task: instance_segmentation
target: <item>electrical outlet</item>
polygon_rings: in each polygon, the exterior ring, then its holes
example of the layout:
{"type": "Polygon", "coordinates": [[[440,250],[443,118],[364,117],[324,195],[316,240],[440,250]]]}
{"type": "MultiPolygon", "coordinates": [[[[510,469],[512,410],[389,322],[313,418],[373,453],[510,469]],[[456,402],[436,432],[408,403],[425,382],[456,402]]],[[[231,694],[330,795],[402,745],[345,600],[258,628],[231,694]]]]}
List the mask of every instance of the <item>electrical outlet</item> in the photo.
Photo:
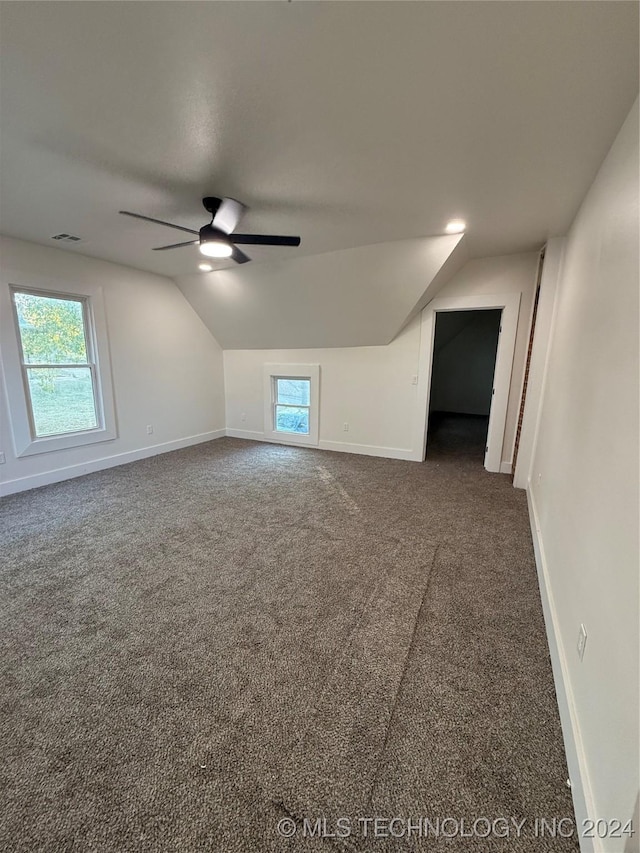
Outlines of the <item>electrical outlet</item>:
{"type": "Polygon", "coordinates": [[[413,385],[417,385],[418,383],[418,375],[416,374],[412,376],[411,384],[413,385]]]}
{"type": "Polygon", "coordinates": [[[343,425],[343,431],[348,432],[349,430],[349,425],[346,421],[343,425]]]}
{"type": "Polygon", "coordinates": [[[583,660],[587,638],[587,633],[584,624],[580,625],[577,647],[578,655],[580,660],[583,660]]]}
{"type": "Polygon", "coordinates": [[[240,418],[242,422],[245,422],[246,420],[246,413],[242,413],[240,418]]]}
{"type": "Polygon", "coordinates": [[[154,431],[153,425],[147,425],[146,430],[148,435],[152,435],[154,431]]]}
{"type": "Polygon", "coordinates": [[[0,452],[0,464],[5,464],[6,462],[5,454],[4,452],[0,452]]]}

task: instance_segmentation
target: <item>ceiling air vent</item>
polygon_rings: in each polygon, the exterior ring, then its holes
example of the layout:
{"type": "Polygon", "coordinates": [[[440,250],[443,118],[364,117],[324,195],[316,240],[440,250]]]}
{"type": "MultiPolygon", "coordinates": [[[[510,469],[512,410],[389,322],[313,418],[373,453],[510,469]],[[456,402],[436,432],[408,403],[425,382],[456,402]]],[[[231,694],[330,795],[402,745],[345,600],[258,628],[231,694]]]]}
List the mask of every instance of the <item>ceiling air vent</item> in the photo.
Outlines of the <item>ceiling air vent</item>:
{"type": "Polygon", "coordinates": [[[81,238],[77,236],[65,233],[59,233],[61,234],[54,235],[51,239],[58,241],[67,242],[80,242],[81,238]]]}

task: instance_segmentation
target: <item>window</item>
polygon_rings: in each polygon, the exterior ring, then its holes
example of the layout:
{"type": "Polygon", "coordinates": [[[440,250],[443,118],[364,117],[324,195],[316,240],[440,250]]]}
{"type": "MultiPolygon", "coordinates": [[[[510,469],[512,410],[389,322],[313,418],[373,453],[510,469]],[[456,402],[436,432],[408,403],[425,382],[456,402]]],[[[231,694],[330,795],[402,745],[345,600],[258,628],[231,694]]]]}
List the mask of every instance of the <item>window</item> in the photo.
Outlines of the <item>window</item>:
{"type": "Polygon", "coordinates": [[[98,428],[98,411],[96,403],[96,367],[89,328],[86,299],[68,296],[51,296],[32,292],[13,290],[13,297],[20,344],[22,377],[28,400],[32,438],[40,438],[98,428]]]}
{"type": "Polygon", "coordinates": [[[310,419],[310,396],[311,382],[309,378],[274,377],[274,427],[277,432],[295,433],[309,435],[310,419]]]}
{"type": "Polygon", "coordinates": [[[100,286],[92,285],[61,284],[36,277],[28,283],[19,281],[0,286],[0,339],[2,343],[2,366],[16,455],[20,457],[111,440],[117,438],[106,322],[100,286]]]}
{"type": "Polygon", "coordinates": [[[308,445],[317,445],[319,429],[319,364],[266,364],[264,368],[265,438],[284,443],[296,443],[308,445]]]}

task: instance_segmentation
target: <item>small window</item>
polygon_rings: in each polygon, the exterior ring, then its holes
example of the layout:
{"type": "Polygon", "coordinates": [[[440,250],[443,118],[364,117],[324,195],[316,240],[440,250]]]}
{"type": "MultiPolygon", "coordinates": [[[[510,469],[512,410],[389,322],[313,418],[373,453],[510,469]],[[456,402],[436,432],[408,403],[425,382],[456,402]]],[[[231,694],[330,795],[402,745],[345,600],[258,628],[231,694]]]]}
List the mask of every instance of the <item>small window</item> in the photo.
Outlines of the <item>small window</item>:
{"type": "Polygon", "coordinates": [[[318,446],[319,439],[320,364],[266,363],[264,367],[264,437],[268,440],[285,444],[298,444],[308,446],[318,446]]]}
{"type": "Polygon", "coordinates": [[[20,359],[33,439],[64,435],[97,429],[100,425],[93,340],[86,300],[82,297],[50,295],[14,289],[13,296],[20,346],[20,359]]]}
{"type": "Polygon", "coordinates": [[[276,432],[291,433],[309,436],[310,429],[311,379],[306,378],[273,377],[274,385],[274,428],[276,432]]]}

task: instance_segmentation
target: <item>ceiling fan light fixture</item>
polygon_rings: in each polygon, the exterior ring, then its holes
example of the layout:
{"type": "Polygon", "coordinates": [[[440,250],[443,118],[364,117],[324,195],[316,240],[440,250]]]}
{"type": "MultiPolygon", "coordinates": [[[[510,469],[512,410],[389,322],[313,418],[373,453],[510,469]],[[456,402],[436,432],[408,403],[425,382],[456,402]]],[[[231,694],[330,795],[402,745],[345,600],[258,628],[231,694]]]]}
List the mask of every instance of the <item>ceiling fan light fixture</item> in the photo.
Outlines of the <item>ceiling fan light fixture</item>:
{"type": "Polygon", "coordinates": [[[230,258],[233,252],[233,247],[228,242],[224,242],[220,240],[212,240],[204,242],[200,242],[199,249],[202,254],[207,257],[218,258],[230,258]]]}
{"type": "Polygon", "coordinates": [[[199,248],[200,252],[207,257],[216,258],[229,258],[233,253],[233,246],[225,232],[210,224],[200,229],[199,235],[200,239],[199,248]]]}

